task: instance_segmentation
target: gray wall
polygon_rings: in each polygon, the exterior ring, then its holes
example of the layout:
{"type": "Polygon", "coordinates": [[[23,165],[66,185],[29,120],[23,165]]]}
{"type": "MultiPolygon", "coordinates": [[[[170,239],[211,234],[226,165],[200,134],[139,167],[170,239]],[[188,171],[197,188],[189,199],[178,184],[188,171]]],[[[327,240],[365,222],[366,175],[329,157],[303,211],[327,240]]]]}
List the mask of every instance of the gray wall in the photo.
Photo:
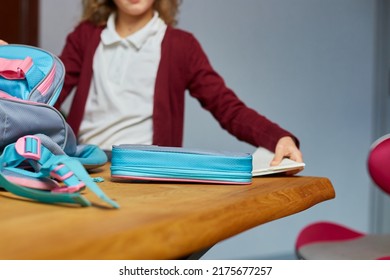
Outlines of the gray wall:
{"type": "MultiPolygon", "coordinates": [[[[214,67],[224,77],[227,84],[249,105],[298,136],[307,166],[301,175],[329,177],[336,190],[336,199],[318,205],[301,213],[257,227],[218,244],[205,255],[204,259],[279,258],[293,254],[294,241],[300,229],[312,221],[329,220],[345,224],[362,231],[369,230],[370,183],[366,170],[366,156],[372,140],[375,32],[375,1],[369,0],[245,0],[241,1],[225,0],[184,0],[179,18],[179,27],[194,33],[206,51],[214,67]]],[[[186,111],[185,147],[200,147],[251,152],[254,148],[237,140],[221,129],[208,112],[203,111],[196,100],[188,97],[186,111]]],[[[80,11],[80,1],[42,0],[41,21],[41,46],[56,53],[60,52],[66,34],[77,22],[80,11]]]]}

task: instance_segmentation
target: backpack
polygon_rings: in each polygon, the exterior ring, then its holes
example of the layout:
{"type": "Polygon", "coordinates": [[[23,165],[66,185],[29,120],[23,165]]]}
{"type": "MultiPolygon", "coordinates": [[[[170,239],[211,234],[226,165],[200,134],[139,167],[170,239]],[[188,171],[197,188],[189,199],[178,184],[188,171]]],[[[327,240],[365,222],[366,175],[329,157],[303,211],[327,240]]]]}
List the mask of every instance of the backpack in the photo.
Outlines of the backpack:
{"type": "Polygon", "coordinates": [[[103,165],[107,162],[107,156],[100,148],[94,145],[78,145],[76,137],[60,111],[53,107],[63,87],[65,69],[59,58],[47,51],[40,48],[24,45],[15,45],[11,44],[0,46],[0,187],[15,194],[46,203],[74,203],[84,206],[92,205],[80,193],[86,186],[107,203],[117,209],[119,205],[106,196],[86,171],[103,165]]]}

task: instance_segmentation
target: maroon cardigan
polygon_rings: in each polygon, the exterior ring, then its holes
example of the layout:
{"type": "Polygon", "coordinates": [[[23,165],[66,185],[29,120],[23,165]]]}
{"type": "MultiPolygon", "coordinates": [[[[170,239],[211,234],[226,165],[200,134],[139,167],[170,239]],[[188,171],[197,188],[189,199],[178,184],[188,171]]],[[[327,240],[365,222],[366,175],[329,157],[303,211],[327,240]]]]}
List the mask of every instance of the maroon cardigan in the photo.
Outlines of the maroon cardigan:
{"type": "MultiPolygon", "coordinates": [[[[223,128],[239,139],[255,146],[262,146],[273,151],[278,140],[284,136],[292,136],[298,144],[298,140],[291,134],[255,111],[249,108],[226,86],[224,81],[215,71],[210,64],[207,57],[199,43],[192,34],[172,27],[168,27],[162,42],[161,58],[157,74],[155,86],[153,117],[153,144],[164,146],[182,146],[183,134],[185,99],[185,90],[189,91],[190,95],[198,99],[202,107],[211,112],[223,128]]],[[[93,71],[92,67],[94,54],[100,42],[100,35],[104,27],[98,27],[88,22],[82,22],[68,35],[64,49],[60,57],[66,67],[66,73],[64,86],[56,106],[58,109],[74,87],[77,87],[67,120],[73,130],[77,134],[83,117],[93,71]]]]}

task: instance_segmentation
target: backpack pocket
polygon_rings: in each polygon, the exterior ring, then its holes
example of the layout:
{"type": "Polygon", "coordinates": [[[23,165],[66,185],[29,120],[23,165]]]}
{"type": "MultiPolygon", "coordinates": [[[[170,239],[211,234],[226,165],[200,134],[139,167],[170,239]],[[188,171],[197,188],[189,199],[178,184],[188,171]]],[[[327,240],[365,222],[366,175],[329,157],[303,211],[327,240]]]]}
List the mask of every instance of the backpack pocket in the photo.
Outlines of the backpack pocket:
{"type": "Polygon", "coordinates": [[[71,155],[76,153],[77,140],[74,134],[59,111],[49,105],[28,101],[18,100],[15,98],[9,97],[11,98],[0,98],[0,150],[2,150],[8,145],[15,142],[21,137],[27,135],[44,134],[49,137],[63,149],[66,154],[71,155]]]}

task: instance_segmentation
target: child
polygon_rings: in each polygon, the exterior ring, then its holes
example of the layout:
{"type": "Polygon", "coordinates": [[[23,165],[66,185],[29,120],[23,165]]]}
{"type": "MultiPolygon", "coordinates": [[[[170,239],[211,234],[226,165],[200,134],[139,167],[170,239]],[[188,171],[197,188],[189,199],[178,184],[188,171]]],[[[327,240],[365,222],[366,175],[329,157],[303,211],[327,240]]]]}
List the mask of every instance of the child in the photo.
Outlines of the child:
{"type": "Polygon", "coordinates": [[[77,87],[67,120],[77,135],[80,143],[95,144],[106,150],[111,150],[112,145],[121,143],[150,144],[165,146],[181,146],[183,137],[184,95],[186,89],[207,110],[217,119],[221,126],[239,139],[256,146],[262,146],[276,153],[272,165],[278,165],[284,156],[302,163],[302,156],[298,146],[298,140],[290,133],[248,107],[225,84],[223,80],[210,64],[198,41],[190,33],[174,28],[180,0],[83,0],[84,9],[83,20],[68,36],[61,57],[67,70],[63,89],[57,104],[58,108],[73,90],[77,87]]]}

